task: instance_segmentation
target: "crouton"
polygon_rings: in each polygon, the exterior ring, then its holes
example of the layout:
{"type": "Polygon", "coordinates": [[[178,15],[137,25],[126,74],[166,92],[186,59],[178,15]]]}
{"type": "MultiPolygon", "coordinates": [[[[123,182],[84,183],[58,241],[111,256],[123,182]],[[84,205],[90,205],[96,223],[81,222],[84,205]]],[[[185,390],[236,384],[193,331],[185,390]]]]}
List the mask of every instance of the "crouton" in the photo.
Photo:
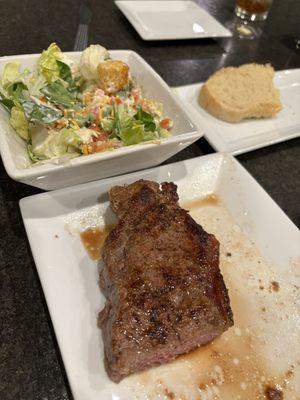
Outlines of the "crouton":
{"type": "Polygon", "coordinates": [[[104,62],[103,62],[98,65],[98,79],[100,88],[107,94],[113,94],[121,90],[128,84],[129,80],[129,68],[127,64],[119,60],[109,60],[104,62]]]}

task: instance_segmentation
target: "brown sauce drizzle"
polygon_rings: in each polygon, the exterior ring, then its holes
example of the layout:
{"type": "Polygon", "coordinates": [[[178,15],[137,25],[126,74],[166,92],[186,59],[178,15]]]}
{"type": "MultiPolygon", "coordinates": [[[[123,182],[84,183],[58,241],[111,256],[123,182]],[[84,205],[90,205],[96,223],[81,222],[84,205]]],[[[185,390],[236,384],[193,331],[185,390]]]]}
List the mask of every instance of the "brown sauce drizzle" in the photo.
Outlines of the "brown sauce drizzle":
{"type": "Polygon", "coordinates": [[[272,291],[277,292],[279,291],[280,287],[279,283],[275,281],[272,281],[271,283],[271,287],[270,287],[272,291]]]}
{"type": "Polygon", "coordinates": [[[265,390],[265,395],[267,400],[283,400],[283,393],[282,391],[278,389],[273,387],[267,386],[265,390]]]}
{"type": "Polygon", "coordinates": [[[183,204],[181,204],[182,207],[186,209],[190,209],[201,206],[215,206],[219,205],[220,201],[217,195],[213,194],[210,194],[204,197],[198,198],[194,200],[183,202],[183,204]]]}
{"type": "Polygon", "coordinates": [[[103,244],[105,240],[112,228],[113,227],[105,227],[101,229],[99,228],[95,228],[86,230],[80,234],[81,240],[88,254],[91,259],[96,261],[100,259],[101,257],[101,249],[103,244]]]}

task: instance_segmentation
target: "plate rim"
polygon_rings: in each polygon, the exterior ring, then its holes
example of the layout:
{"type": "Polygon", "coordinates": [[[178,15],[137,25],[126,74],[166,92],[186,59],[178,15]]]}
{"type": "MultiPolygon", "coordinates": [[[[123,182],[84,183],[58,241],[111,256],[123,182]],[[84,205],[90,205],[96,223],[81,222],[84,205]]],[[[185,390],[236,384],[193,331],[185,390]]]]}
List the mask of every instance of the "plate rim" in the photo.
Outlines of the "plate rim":
{"type": "Polygon", "coordinates": [[[129,178],[136,178],[143,179],[143,174],[149,174],[162,168],[173,168],[182,164],[195,164],[196,166],[198,160],[205,160],[214,159],[224,162],[231,162],[246,173],[248,179],[255,183],[268,199],[268,201],[272,202],[293,227],[299,230],[297,226],[276,202],[266,190],[242,164],[233,154],[225,151],[219,151],[214,153],[203,155],[166,164],[159,166],[154,166],[150,168],[118,175],[84,183],[44,192],[24,197],[19,200],[19,205],[24,225],[25,223],[23,216],[23,211],[26,211],[27,205],[35,201],[46,199],[57,195],[59,196],[63,196],[73,190],[78,191],[84,190],[95,187],[99,188],[108,184],[117,182],[121,179],[129,178]]]}

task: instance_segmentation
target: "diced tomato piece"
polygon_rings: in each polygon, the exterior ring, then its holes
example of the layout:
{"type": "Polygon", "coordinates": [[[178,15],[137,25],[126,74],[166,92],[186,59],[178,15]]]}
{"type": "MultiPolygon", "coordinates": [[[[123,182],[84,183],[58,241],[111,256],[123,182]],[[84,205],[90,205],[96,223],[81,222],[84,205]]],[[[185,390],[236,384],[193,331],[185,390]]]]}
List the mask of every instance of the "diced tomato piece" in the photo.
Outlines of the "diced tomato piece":
{"type": "Polygon", "coordinates": [[[131,93],[134,99],[135,104],[138,104],[140,101],[141,96],[141,92],[140,88],[135,88],[131,90],[131,93]]]}
{"type": "Polygon", "coordinates": [[[91,110],[91,113],[97,118],[99,114],[99,108],[97,105],[95,108],[94,106],[91,110]]]}
{"type": "Polygon", "coordinates": [[[164,129],[167,129],[168,130],[172,128],[173,126],[173,122],[170,118],[166,118],[164,119],[160,122],[160,126],[164,129]]]}
{"type": "Polygon", "coordinates": [[[118,104],[122,104],[123,102],[123,100],[119,97],[115,97],[115,102],[118,104]]]}

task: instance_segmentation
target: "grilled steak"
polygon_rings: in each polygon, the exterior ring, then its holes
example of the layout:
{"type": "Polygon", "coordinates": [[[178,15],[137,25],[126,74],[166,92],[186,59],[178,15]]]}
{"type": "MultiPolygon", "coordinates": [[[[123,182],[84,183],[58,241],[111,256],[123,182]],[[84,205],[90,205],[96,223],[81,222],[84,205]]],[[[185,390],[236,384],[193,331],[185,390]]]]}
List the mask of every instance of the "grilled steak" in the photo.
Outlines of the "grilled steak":
{"type": "Polygon", "coordinates": [[[105,365],[108,374],[113,381],[118,382],[128,375],[172,360],[177,356],[207,343],[230,327],[233,323],[228,294],[219,267],[219,243],[214,236],[204,231],[178,203],[177,186],[172,183],[159,184],[154,182],[141,180],[125,187],[115,186],[110,191],[111,207],[120,220],[117,225],[106,238],[102,251],[104,266],[100,276],[100,286],[107,299],[105,307],[99,314],[99,325],[102,329],[105,353],[105,365]]]}

